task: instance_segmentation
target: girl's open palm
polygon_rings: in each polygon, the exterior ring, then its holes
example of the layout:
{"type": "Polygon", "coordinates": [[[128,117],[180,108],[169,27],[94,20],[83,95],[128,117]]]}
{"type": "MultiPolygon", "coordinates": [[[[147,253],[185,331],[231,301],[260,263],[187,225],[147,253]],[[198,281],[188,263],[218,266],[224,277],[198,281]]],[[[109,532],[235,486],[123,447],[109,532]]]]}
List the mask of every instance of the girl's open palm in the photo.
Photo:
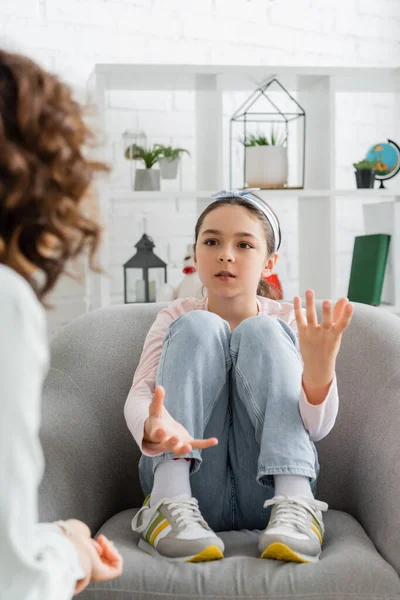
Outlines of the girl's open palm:
{"type": "Polygon", "coordinates": [[[185,428],[170,415],[164,406],[165,391],[162,386],[156,386],[152,401],[149,408],[149,416],[145,422],[143,443],[152,445],[151,449],[161,453],[166,452],[172,452],[175,456],[180,457],[186,455],[194,449],[203,449],[215,446],[218,442],[217,438],[199,439],[194,439],[185,428]]]}
{"type": "Polygon", "coordinates": [[[350,323],[354,308],[347,298],[342,298],[337,301],[334,308],[329,300],[325,300],[322,305],[322,317],[319,325],[315,307],[315,292],[309,289],[306,293],[306,319],[301,308],[301,301],[299,297],[294,297],[294,307],[298,331],[298,335],[301,354],[304,362],[304,370],[312,381],[318,382],[333,377],[336,359],[340,346],[343,333],[350,323]]]}

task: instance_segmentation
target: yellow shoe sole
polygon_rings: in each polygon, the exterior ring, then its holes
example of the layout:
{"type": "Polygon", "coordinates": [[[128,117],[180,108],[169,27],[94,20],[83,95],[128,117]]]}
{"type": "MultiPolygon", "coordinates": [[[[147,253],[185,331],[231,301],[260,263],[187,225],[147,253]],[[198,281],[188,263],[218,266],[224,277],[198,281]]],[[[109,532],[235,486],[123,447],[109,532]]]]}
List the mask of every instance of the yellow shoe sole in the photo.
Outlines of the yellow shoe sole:
{"type": "Polygon", "coordinates": [[[194,563],[218,560],[223,559],[224,555],[222,551],[216,545],[211,545],[206,548],[195,556],[190,556],[174,558],[164,556],[158,553],[155,547],[148,543],[142,538],[139,541],[138,546],[140,549],[150,555],[170,561],[175,562],[181,562],[194,563]]]}
{"type": "Polygon", "coordinates": [[[195,556],[185,561],[185,562],[192,563],[211,561],[223,559],[224,556],[221,550],[216,546],[210,546],[195,556]]]}
{"type": "Polygon", "coordinates": [[[318,562],[319,557],[311,557],[303,555],[292,550],[291,548],[284,544],[279,542],[274,542],[263,551],[260,558],[265,559],[274,559],[283,561],[288,562],[309,563],[318,562]]]}

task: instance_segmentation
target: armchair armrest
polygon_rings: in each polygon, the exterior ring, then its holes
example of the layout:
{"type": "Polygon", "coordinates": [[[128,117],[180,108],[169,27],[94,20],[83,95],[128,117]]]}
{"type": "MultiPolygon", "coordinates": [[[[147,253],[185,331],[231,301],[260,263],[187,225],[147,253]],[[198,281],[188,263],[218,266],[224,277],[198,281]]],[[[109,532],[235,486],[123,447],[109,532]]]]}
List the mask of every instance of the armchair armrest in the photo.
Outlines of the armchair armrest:
{"type": "MultiPolygon", "coordinates": [[[[383,557],[400,573],[400,319],[382,310],[370,306],[354,303],[355,312],[349,328],[344,334],[337,364],[337,371],[339,398],[339,415],[333,431],[317,445],[322,466],[317,496],[328,501],[331,507],[348,512],[360,522],[383,557]]],[[[318,306],[320,315],[321,302],[318,306]]]]}
{"type": "Polygon", "coordinates": [[[112,516],[123,510],[141,505],[142,494],[138,480],[137,466],[139,451],[125,424],[121,407],[119,434],[114,436],[111,426],[109,432],[97,415],[96,407],[68,374],[52,368],[45,383],[43,397],[43,416],[40,436],[46,461],[45,473],[40,489],[40,521],[51,521],[59,519],[77,518],[88,524],[93,534],[112,516]],[[123,460],[126,455],[126,445],[131,445],[131,461],[123,460]]]}

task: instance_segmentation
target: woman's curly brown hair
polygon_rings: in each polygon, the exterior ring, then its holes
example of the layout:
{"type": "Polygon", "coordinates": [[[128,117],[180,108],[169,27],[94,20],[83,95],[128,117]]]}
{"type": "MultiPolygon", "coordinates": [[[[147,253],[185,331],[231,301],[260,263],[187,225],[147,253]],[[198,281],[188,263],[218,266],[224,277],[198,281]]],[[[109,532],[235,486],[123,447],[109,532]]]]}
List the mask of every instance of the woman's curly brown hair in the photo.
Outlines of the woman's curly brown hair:
{"type": "Polygon", "coordinates": [[[95,271],[94,256],[99,244],[101,230],[98,223],[86,214],[82,201],[89,194],[95,173],[107,171],[108,167],[103,163],[88,159],[84,156],[85,148],[94,145],[94,135],[84,120],[84,109],[73,99],[72,90],[54,75],[50,74],[24,56],[9,53],[0,49],[0,263],[13,266],[15,251],[44,273],[44,282],[39,288],[30,274],[21,269],[21,273],[32,285],[41,299],[52,289],[61,273],[65,271],[67,262],[77,256],[88,247],[91,268],[95,271]]]}

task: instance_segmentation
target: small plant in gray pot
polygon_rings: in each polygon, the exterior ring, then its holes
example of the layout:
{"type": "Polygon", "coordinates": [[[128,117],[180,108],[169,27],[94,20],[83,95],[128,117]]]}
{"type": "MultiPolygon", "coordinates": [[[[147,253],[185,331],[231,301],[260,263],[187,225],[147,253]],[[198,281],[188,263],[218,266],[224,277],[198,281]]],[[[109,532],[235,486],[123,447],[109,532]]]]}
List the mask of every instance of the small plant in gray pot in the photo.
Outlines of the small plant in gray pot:
{"type": "Polygon", "coordinates": [[[357,163],[352,163],[355,169],[355,173],[357,188],[361,189],[372,188],[374,187],[375,175],[375,169],[377,165],[377,161],[369,161],[364,159],[357,163]]]}
{"type": "Polygon", "coordinates": [[[160,166],[161,178],[168,180],[172,179],[176,179],[178,172],[178,168],[181,156],[181,155],[185,153],[190,156],[190,152],[188,150],[181,148],[174,148],[171,146],[166,146],[158,144],[157,143],[156,147],[162,149],[162,157],[160,160],[160,166]]]}
{"type": "Polygon", "coordinates": [[[136,169],[134,187],[135,191],[160,191],[160,171],[152,168],[162,157],[162,150],[156,145],[146,147],[134,144],[125,149],[125,158],[133,160],[140,160],[144,162],[146,169],[136,169]]]}

